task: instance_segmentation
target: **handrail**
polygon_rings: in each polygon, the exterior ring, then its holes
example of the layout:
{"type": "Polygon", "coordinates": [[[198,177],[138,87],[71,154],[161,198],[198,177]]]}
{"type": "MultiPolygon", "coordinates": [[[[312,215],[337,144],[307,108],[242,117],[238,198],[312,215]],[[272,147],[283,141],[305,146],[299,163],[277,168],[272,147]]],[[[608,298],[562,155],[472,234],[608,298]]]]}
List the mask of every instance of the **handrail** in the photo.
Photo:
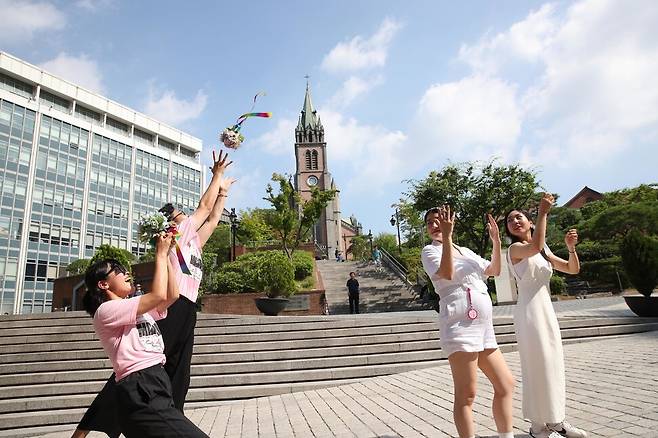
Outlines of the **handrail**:
{"type": "Polygon", "coordinates": [[[404,281],[407,286],[414,286],[408,279],[408,272],[406,268],[386,250],[380,247],[380,251],[382,255],[382,262],[386,264],[394,273],[404,281]]]}

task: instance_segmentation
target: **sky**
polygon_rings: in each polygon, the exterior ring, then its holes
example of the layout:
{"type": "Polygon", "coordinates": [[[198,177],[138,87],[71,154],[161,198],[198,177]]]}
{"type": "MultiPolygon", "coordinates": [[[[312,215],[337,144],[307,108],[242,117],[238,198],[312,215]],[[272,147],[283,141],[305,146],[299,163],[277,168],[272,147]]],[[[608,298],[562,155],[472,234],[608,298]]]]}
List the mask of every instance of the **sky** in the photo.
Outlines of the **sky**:
{"type": "Polygon", "coordinates": [[[389,222],[395,204],[409,188],[408,180],[420,179],[450,163],[497,158],[502,163],[518,163],[537,172],[543,188],[559,195],[562,204],[586,185],[602,192],[658,181],[658,1],[585,0],[568,2],[515,1],[345,0],[306,2],[289,0],[242,2],[215,1],[27,0],[0,0],[0,49],[202,139],[202,161],[209,165],[212,150],[219,147],[218,134],[251,106],[252,97],[263,90],[254,111],[273,111],[272,119],[249,119],[241,130],[247,139],[239,150],[232,152],[231,176],[238,179],[226,206],[239,209],[265,207],[265,188],[273,172],[294,174],[294,129],[302,107],[308,74],[313,103],[324,125],[329,169],[340,191],[342,216],[355,215],[367,231],[394,232],[389,222]]]}

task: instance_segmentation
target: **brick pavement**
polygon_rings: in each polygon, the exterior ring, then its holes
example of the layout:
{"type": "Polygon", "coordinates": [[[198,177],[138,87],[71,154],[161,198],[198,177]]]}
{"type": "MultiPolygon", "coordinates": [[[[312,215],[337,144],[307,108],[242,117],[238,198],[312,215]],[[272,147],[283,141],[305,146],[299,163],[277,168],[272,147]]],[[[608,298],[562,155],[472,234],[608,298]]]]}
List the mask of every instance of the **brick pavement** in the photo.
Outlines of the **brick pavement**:
{"type": "MultiPolygon", "coordinates": [[[[356,383],[330,388],[249,400],[225,405],[191,410],[186,414],[211,437],[250,437],[267,438],[290,437],[447,437],[455,434],[451,413],[452,385],[449,366],[439,367],[368,379],[356,383]]],[[[575,425],[589,431],[591,437],[641,437],[658,438],[658,332],[650,332],[594,341],[565,345],[567,380],[567,418],[575,425]]],[[[478,434],[482,437],[497,437],[490,409],[493,394],[491,386],[481,375],[474,410],[478,434]]],[[[518,382],[514,403],[516,438],[526,437],[527,424],[521,417],[521,392],[519,355],[515,352],[504,355],[518,382]]],[[[45,435],[51,438],[66,437],[68,433],[60,433],[45,435]]]]}

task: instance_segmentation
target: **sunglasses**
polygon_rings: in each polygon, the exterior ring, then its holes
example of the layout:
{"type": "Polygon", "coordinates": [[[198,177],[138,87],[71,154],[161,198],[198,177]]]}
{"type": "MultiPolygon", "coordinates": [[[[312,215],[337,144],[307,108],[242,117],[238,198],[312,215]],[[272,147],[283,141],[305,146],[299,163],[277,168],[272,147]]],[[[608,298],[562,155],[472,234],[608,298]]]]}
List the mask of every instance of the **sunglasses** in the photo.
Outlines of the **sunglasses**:
{"type": "Polygon", "coordinates": [[[114,271],[117,275],[122,274],[127,274],[128,272],[126,268],[120,264],[113,262],[109,262],[110,268],[107,273],[104,274],[102,278],[107,278],[114,271]]]}

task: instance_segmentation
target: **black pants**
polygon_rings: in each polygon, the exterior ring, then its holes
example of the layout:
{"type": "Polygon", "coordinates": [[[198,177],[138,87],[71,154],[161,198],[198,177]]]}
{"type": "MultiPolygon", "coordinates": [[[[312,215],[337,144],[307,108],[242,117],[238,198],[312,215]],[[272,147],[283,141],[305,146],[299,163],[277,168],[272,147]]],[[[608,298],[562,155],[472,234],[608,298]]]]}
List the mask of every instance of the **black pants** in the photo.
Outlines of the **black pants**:
{"type": "MultiPolygon", "coordinates": [[[[168,316],[164,319],[157,321],[165,346],[166,363],[164,369],[171,382],[173,400],[175,408],[182,413],[186,396],[189,388],[191,359],[194,341],[194,330],[196,323],[196,304],[185,297],[181,297],[168,308],[168,316]]],[[[77,427],[77,429],[104,432],[111,438],[117,438],[121,433],[117,411],[115,373],[113,373],[86,412],[77,427]]]]}
{"type": "Polygon", "coordinates": [[[354,293],[350,292],[351,293],[348,293],[349,300],[350,312],[352,314],[354,313],[359,314],[359,292],[354,293]]]}
{"type": "Polygon", "coordinates": [[[121,429],[126,438],[145,438],[152,437],[156,438],[171,437],[208,437],[200,429],[175,408],[171,394],[171,388],[169,377],[161,365],[157,365],[130,374],[116,383],[116,398],[121,429]]]}

